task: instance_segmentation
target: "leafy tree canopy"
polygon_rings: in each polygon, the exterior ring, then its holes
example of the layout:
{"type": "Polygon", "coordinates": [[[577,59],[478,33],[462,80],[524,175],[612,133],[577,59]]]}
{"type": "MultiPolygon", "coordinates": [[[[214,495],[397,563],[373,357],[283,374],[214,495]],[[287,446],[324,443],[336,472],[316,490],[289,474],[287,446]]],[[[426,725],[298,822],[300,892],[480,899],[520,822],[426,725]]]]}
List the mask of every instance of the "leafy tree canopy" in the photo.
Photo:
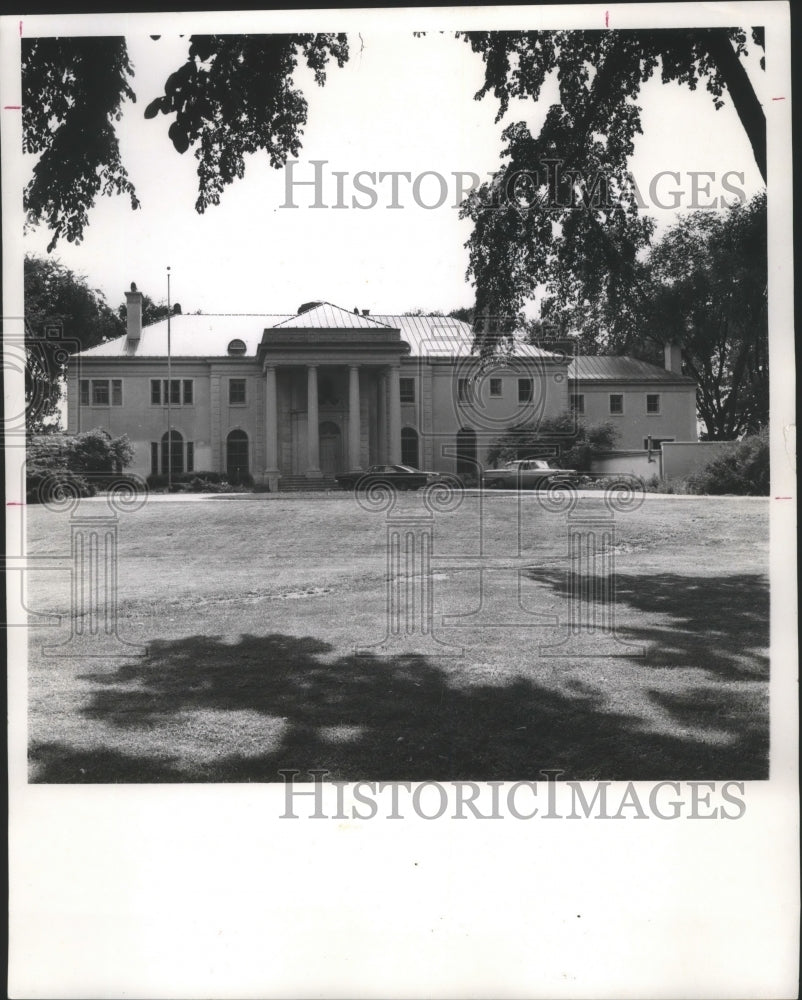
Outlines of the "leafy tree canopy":
{"type": "MultiPolygon", "coordinates": [[[[628,165],[641,124],[641,110],[636,102],[643,84],[659,70],[664,83],[675,81],[695,89],[703,80],[718,109],[729,95],[752,145],[758,167],[765,180],[765,117],[742,61],[747,52],[747,33],[741,29],[521,32],[468,32],[461,35],[485,61],[485,82],[475,99],[492,93],[499,99],[498,121],[508,112],[511,98],[539,98],[546,79],[556,72],[560,101],[549,108],[540,132],[533,136],[525,122],[512,122],[503,132],[502,166],[494,177],[468,196],[461,211],[475,226],[469,241],[469,277],[475,282],[478,346],[486,353],[506,341],[517,323],[499,326],[498,316],[518,318],[523,304],[543,285],[555,322],[561,309],[597,308],[616,318],[622,340],[635,337],[637,320],[632,300],[640,288],[639,257],[650,243],[654,222],[640,211],[642,203],[628,165]]],[[[752,29],[752,43],[763,48],[763,29],[752,29]]]]}
{"type": "MultiPolygon", "coordinates": [[[[348,41],[344,34],[319,34],[190,36],[187,61],[167,78],[163,94],[147,105],[145,118],[175,114],[168,133],[175,149],[182,154],[192,147],[198,162],[199,191],[196,206],[199,212],[219,202],[222,189],[235,178],[244,176],[245,155],[265,149],[274,168],[282,166],[290,154],[297,156],[307,118],[307,101],[292,80],[301,56],[320,86],[324,83],[330,58],[342,67],[348,58],[348,41]]],[[[24,152],[40,155],[25,191],[25,205],[30,223],[45,222],[53,236],[47,250],[51,251],[61,237],[79,243],[98,194],[128,194],[133,209],[140,203],[122,162],[114,123],[121,118],[123,100],[137,100],[130,81],[134,74],[124,38],[38,38],[23,40],[22,63],[24,152]]]]}
{"type": "Polygon", "coordinates": [[[126,332],[124,323],[108,305],[102,292],[89,286],[85,277],[76,274],[56,260],[26,255],[24,265],[24,290],[26,342],[26,398],[28,431],[35,431],[57,424],[57,414],[62,384],[70,354],[96,345],[126,332]]]}

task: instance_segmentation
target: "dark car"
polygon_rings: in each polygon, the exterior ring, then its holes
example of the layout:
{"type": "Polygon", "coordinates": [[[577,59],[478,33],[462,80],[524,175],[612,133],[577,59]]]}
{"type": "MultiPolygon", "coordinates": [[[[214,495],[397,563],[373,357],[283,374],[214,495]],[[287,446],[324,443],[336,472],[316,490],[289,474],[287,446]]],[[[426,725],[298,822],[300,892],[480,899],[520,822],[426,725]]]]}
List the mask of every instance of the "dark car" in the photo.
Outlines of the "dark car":
{"type": "Polygon", "coordinates": [[[511,462],[499,469],[490,469],[485,471],[482,478],[483,485],[487,488],[516,489],[532,489],[545,488],[556,482],[576,481],[578,474],[575,470],[552,468],[547,461],[540,459],[526,459],[511,462]]]}
{"type": "Polygon", "coordinates": [[[422,471],[406,465],[373,465],[365,472],[354,472],[338,475],[336,481],[340,487],[347,490],[358,489],[365,489],[378,485],[383,485],[399,490],[418,490],[432,480],[433,474],[422,471]]]}

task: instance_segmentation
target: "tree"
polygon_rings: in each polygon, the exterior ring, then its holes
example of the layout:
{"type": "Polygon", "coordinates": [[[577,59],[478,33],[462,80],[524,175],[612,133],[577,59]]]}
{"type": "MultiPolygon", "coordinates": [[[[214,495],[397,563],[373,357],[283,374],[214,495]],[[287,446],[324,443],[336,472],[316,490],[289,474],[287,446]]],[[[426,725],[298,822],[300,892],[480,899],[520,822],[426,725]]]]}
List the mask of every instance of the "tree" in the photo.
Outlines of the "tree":
{"type": "Polygon", "coordinates": [[[676,342],[683,346],[685,369],[698,383],[697,408],[709,440],[726,440],[757,432],[769,423],[769,369],[768,356],[766,195],[761,193],[745,205],[732,206],[724,215],[703,211],[692,213],[673,226],[650,252],[647,263],[649,294],[642,324],[653,344],[676,342]]]}
{"type": "Polygon", "coordinates": [[[555,464],[559,467],[577,469],[581,471],[589,470],[593,456],[613,449],[619,433],[611,423],[589,425],[569,412],[534,423],[523,424],[506,430],[489,447],[487,457],[488,465],[495,467],[500,463],[536,455],[543,444],[558,445],[559,457],[555,464]]]}
{"type": "MultiPolygon", "coordinates": [[[[752,145],[756,161],[765,181],[765,118],[742,62],[748,51],[745,31],[738,29],[699,29],[691,30],[518,32],[468,32],[461,35],[485,61],[485,82],[475,99],[492,92],[500,101],[498,121],[507,113],[511,98],[539,99],[545,80],[556,72],[561,101],[550,108],[538,136],[533,136],[524,122],[511,123],[502,134],[504,163],[492,179],[468,195],[461,212],[475,223],[469,242],[469,276],[475,283],[478,346],[486,353],[510,338],[524,302],[546,286],[545,316],[553,322],[582,309],[594,309],[615,326],[616,339],[623,344],[636,337],[638,304],[642,297],[640,261],[652,238],[653,222],[639,211],[644,204],[627,165],[642,124],[637,100],[642,85],[660,69],[663,82],[677,81],[694,89],[703,80],[718,110],[729,95],[752,145]],[[512,317],[512,322],[500,326],[497,317],[512,317]]],[[[763,49],[763,29],[752,29],[752,43],[763,49]]]]}
{"type": "Polygon", "coordinates": [[[26,255],[24,265],[24,288],[26,344],[26,422],[29,433],[58,426],[57,411],[69,355],[125,333],[125,325],[108,305],[101,291],[90,288],[85,277],[77,275],[56,260],[26,255]]]}
{"type": "MultiPolygon", "coordinates": [[[[193,147],[198,164],[199,190],[196,206],[198,213],[219,202],[222,189],[235,178],[244,176],[245,155],[265,149],[273,167],[283,166],[290,154],[297,156],[307,118],[307,101],[292,81],[301,54],[319,86],[324,84],[330,57],[341,67],[348,60],[348,42],[344,34],[319,34],[190,36],[187,61],[166,79],[164,93],[147,106],[145,118],[175,114],[168,133],[175,149],[181,154],[193,147]]],[[[25,38],[22,44],[23,150],[39,156],[23,198],[30,223],[45,222],[53,235],[47,251],[51,251],[61,237],[79,243],[98,194],[127,194],[134,210],[140,203],[122,162],[114,123],[121,118],[123,101],[137,99],[130,83],[134,73],[124,38],[25,38]]]]}

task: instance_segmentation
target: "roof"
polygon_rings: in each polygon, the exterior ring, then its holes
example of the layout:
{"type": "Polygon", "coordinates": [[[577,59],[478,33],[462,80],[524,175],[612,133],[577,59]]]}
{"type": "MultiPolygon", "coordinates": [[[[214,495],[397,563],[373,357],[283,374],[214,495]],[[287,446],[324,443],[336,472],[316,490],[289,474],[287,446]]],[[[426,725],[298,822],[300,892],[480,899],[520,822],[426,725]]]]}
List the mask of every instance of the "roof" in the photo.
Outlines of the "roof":
{"type": "Polygon", "coordinates": [[[303,329],[376,329],[386,326],[373,317],[354,311],[349,311],[340,307],[327,302],[321,302],[316,306],[301,313],[293,315],[273,325],[286,329],[290,328],[303,329]]]}
{"type": "MultiPolygon", "coordinates": [[[[226,357],[228,345],[232,339],[241,339],[246,345],[245,357],[255,357],[264,329],[290,317],[286,314],[179,314],[171,317],[171,356],[190,358],[226,357]]],[[[137,345],[128,345],[127,334],[81,352],[80,358],[113,357],[162,358],[167,356],[167,319],[142,328],[140,340],[137,345]]]]}
{"type": "Polygon", "coordinates": [[[599,356],[578,355],[572,359],[568,371],[569,379],[585,381],[615,382],[619,381],[638,382],[656,382],[695,385],[695,381],[691,378],[668,370],[662,367],[629,357],[599,356]]]}
{"type": "MultiPolygon", "coordinates": [[[[171,357],[176,358],[228,357],[228,345],[232,339],[241,339],[246,345],[245,357],[255,358],[265,330],[356,329],[367,331],[400,330],[401,339],[409,343],[413,357],[464,357],[472,354],[473,334],[469,323],[447,316],[386,314],[365,316],[328,303],[322,303],[300,314],[178,314],[171,317],[170,325],[171,357]]],[[[139,343],[130,344],[124,335],[81,352],[81,358],[111,358],[116,357],[163,358],[167,356],[167,319],[142,328],[139,343]]],[[[549,358],[551,353],[527,343],[519,342],[513,352],[516,357],[549,358]]]]}

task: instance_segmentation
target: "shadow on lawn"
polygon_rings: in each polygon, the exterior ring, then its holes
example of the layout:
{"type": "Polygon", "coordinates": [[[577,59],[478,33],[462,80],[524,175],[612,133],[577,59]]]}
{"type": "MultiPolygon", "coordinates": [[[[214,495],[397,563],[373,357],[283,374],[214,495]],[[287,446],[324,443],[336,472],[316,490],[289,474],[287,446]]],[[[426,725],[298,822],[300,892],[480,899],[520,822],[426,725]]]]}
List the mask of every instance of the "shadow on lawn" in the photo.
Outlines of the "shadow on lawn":
{"type": "MultiPolygon", "coordinates": [[[[715,673],[721,681],[768,680],[769,674],[769,588],[767,579],[757,573],[709,577],[666,573],[651,575],[627,575],[616,571],[615,579],[617,623],[616,631],[623,640],[647,646],[647,654],[641,662],[644,666],[698,668],[715,673]],[[637,625],[626,624],[627,608],[638,612],[637,625]],[[668,622],[648,624],[650,616],[668,616],[668,622]]],[[[530,580],[549,587],[562,596],[568,594],[569,574],[555,570],[533,570],[526,573],[530,580]]],[[[572,585],[576,585],[577,575],[573,574],[572,585]]]]}
{"type": "MultiPolygon", "coordinates": [[[[716,672],[715,685],[669,694],[664,690],[647,693],[676,726],[672,733],[650,731],[649,722],[605,707],[598,692],[574,683],[561,692],[520,677],[501,685],[466,685],[433,661],[416,656],[379,659],[348,656],[332,659],[330,646],[312,637],[243,635],[234,645],[206,635],[152,643],[148,657],[111,671],[83,676],[95,686],[84,712],[90,719],[121,729],[133,746],[149,746],[149,752],[128,754],[102,747],[78,751],[63,743],[41,743],[30,750],[37,782],[277,782],[279,769],[326,769],[337,780],[537,779],[542,768],[562,768],[563,778],[624,780],[757,779],[768,776],[768,720],[763,687],[753,682],[765,675],[760,657],[751,654],[752,669],[743,663],[743,654],[767,641],[767,592],[759,577],[694,578],[660,574],[655,577],[618,577],[620,603],[669,615],[674,621],[659,628],[626,629],[626,638],[659,643],[656,655],[639,662],[644,667],[693,666],[716,672]],[[163,726],[183,727],[185,717],[200,725],[226,725],[225,755],[186,754],[165,740],[163,726]],[[238,711],[251,722],[249,742],[238,739],[238,711]]],[[[547,574],[532,575],[541,581],[562,587],[547,574]]]]}

